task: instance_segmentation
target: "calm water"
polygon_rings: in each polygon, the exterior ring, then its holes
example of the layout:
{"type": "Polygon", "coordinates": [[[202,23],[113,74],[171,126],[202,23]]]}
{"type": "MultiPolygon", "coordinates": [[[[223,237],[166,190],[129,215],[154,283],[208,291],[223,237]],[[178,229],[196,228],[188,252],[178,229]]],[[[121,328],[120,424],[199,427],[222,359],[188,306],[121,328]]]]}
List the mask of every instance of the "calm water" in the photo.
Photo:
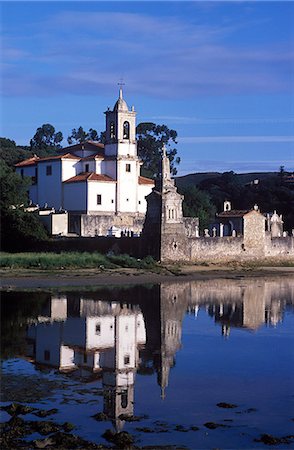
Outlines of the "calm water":
{"type": "MultiPolygon", "coordinates": [[[[101,436],[106,429],[123,430],[135,435],[137,446],[178,445],[191,449],[212,449],[265,448],[265,444],[253,441],[265,432],[280,437],[293,434],[294,416],[294,280],[282,279],[213,280],[209,282],[169,283],[153,286],[105,289],[56,293],[40,292],[7,292],[2,294],[2,405],[15,401],[44,409],[57,408],[58,412],[51,419],[58,423],[68,421],[75,425],[74,433],[88,440],[109,445],[101,436]],[[206,422],[213,422],[222,426],[215,429],[205,427],[206,422]],[[221,402],[237,405],[226,409],[216,405],[221,402]],[[103,422],[93,418],[98,413],[105,413],[103,422]]],[[[294,448],[291,444],[279,444],[273,448],[294,448]]],[[[2,422],[11,418],[3,411],[2,422]]],[[[32,420],[37,418],[31,414],[24,418],[32,420]]]]}

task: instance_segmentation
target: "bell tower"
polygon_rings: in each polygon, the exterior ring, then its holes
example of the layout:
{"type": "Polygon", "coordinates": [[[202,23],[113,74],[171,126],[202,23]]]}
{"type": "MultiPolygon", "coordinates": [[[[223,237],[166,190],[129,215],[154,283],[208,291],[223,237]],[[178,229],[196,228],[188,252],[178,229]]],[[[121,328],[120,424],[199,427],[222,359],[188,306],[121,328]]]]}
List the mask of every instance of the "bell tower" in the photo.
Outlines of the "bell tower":
{"type": "Polygon", "coordinates": [[[119,97],[114,106],[113,110],[108,109],[105,113],[106,117],[106,132],[105,155],[110,156],[137,156],[136,135],[136,113],[133,106],[130,111],[126,102],[123,97],[122,87],[119,88],[119,97]]]}
{"type": "Polygon", "coordinates": [[[133,106],[130,111],[123,97],[122,87],[120,85],[119,93],[119,97],[114,106],[113,110],[108,109],[105,113],[106,117],[106,127],[105,156],[105,173],[116,180],[116,191],[115,210],[116,214],[130,213],[133,214],[138,212],[138,181],[140,174],[140,162],[137,153],[136,130],[136,113],[133,106]]]}

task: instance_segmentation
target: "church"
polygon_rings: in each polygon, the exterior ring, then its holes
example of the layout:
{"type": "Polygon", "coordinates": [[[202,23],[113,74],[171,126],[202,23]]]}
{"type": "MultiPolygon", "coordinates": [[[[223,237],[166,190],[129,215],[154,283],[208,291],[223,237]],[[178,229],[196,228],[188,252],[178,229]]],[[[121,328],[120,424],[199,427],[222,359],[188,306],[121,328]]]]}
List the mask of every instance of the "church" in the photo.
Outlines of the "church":
{"type": "Polygon", "coordinates": [[[64,224],[56,227],[59,232],[55,232],[51,222],[51,231],[55,234],[64,234],[73,233],[83,236],[108,235],[120,235],[124,233],[141,233],[147,206],[145,198],[152,190],[154,186],[153,180],[140,176],[140,168],[142,164],[137,153],[136,130],[136,113],[133,106],[130,111],[120,88],[119,97],[112,110],[108,108],[106,112],[106,137],[105,144],[89,141],[63,148],[59,155],[42,158],[36,156],[16,164],[16,172],[23,176],[31,177],[32,181],[29,192],[30,202],[44,210],[39,215],[56,222],[64,224]]]}

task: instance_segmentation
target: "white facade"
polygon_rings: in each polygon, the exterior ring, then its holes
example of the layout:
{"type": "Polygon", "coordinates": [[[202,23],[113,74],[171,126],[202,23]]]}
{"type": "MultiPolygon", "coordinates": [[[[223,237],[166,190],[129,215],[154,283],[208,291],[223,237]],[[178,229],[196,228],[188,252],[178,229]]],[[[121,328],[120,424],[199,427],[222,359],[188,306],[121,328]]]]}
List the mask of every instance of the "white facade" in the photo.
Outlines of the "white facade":
{"type": "Polygon", "coordinates": [[[98,215],[131,214],[145,214],[147,205],[145,198],[151,191],[154,186],[153,181],[140,176],[140,169],[141,163],[137,154],[136,131],[136,113],[133,108],[129,110],[120,89],[119,97],[113,109],[106,110],[106,145],[90,141],[68,147],[58,156],[43,158],[35,157],[16,164],[16,171],[22,175],[31,177],[34,183],[30,188],[30,200],[41,207],[64,209],[70,212],[81,214],[98,215]]]}

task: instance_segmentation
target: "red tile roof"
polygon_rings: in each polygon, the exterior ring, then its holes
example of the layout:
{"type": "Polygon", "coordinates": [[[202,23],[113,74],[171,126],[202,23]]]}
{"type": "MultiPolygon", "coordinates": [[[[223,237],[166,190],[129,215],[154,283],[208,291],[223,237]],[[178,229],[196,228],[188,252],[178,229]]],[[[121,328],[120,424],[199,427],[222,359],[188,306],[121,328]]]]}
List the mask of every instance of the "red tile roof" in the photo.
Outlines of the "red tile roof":
{"type": "Polygon", "coordinates": [[[104,153],[104,144],[101,143],[96,141],[85,141],[87,142],[71,145],[60,150],[60,152],[69,151],[67,152],[72,152],[84,150],[94,151],[93,152],[98,151],[99,154],[104,153]]]}
{"type": "Polygon", "coordinates": [[[86,157],[81,158],[82,161],[86,161],[100,159],[104,159],[104,155],[99,154],[96,154],[86,157]]]}
{"type": "Polygon", "coordinates": [[[93,172],[84,172],[82,173],[64,181],[64,183],[84,182],[90,181],[107,182],[116,182],[115,180],[110,177],[106,175],[103,175],[97,174],[93,172]]]}
{"type": "Polygon", "coordinates": [[[36,164],[36,163],[40,158],[36,156],[35,156],[33,157],[32,157],[23,161],[19,162],[20,163],[15,164],[15,167],[20,167],[32,165],[36,164]]]}
{"type": "Polygon", "coordinates": [[[145,177],[139,176],[138,181],[139,185],[146,184],[154,185],[155,184],[153,180],[145,177]]]}
{"type": "Polygon", "coordinates": [[[41,158],[37,161],[39,162],[55,160],[68,159],[73,159],[80,160],[81,158],[77,156],[70,153],[66,153],[66,154],[59,155],[48,157],[41,158]]]}

